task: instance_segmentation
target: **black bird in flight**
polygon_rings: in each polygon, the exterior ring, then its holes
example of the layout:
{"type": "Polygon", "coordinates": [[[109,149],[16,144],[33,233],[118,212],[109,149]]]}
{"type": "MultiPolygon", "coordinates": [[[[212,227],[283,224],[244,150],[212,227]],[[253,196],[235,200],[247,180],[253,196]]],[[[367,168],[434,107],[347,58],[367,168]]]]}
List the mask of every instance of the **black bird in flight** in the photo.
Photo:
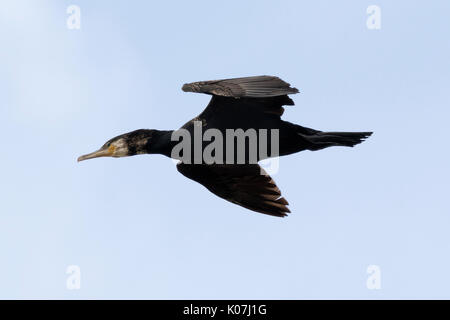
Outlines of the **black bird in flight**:
{"type": "MultiPolygon", "coordinates": [[[[79,157],[78,161],[100,157],[121,157],[142,154],[160,154],[181,160],[177,165],[178,171],[188,178],[200,183],[217,196],[251,210],[274,216],[282,217],[289,213],[288,203],[282,196],[274,181],[256,162],[274,155],[267,152],[260,155],[261,147],[260,142],[264,140],[267,144],[266,149],[272,150],[272,144],[278,143],[278,155],[282,156],[306,150],[314,151],[333,146],[341,146],[352,147],[370,136],[373,132],[325,132],[308,128],[282,120],[283,105],[295,105],[288,95],[298,93],[297,89],[277,77],[271,76],[255,76],[250,77],[198,82],[183,85],[182,90],[186,92],[197,92],[212,95],[210,102],[200,115],[188,122],[178,130],[154,130],[142,129],[123,134],[109,140],[97,151],[79,157]],[[200,143],[200,152],[196,150],[195,139],[185,140],[190,147],[175,156],[173,152],[181,139],[174,139],[173,135],[183,130],[195,138],[196,127],[204,132],[209,129],[215,129],[215,133],[227,135],[227,130],[237,130],[242,129],[245,133],[248,129],[273,131],[277,129],[279,139],[272,141],[267,135],[265,141],[259,134],[251,144],[249,136],[245,136],[245,155],[237,161],[239,151],[233,143],[231,149],[218,145],[211,155],[216,157],[213,163],[201,158],[209,143],[203,137],[200,143]],[[252,143],[257,145],[256,159],[251,157],[252,143]],[[227,159],[227,152],[232,155],[227,159]]],[[[214,136],[210,141],[217,142],[218,137],[214,136]]]]}

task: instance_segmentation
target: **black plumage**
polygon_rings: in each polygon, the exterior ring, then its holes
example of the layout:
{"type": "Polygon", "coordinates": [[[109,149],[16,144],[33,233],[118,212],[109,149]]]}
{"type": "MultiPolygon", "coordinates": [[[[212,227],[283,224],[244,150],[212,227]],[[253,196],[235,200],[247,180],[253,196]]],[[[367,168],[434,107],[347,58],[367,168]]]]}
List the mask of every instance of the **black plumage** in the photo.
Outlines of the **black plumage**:
{"type": "MultiPolygon", "coordinates": [[[[277,77],[269,76],[250,77],[198,82],[183,85],[183,91],[204,93],[212,95],[210,102],[201,114],[188,122],[178,130],[150,130],[142,129],[121,135],[110,140],[96,152],[80,157],[79,161],[96,157],[106,156],[119,157],[140,154],[161,154],[177,159],[173,152],[177,142],[172,137],[182,129],[194,137],[196,124],[204,132],[212,128],[225,136],[228,130],[244,130],[255,129],[278,130],[279,138],[279,155],[282,156],[305,150],[318,150],[332,146],[343,146],[352,147],[370,136],[372,132],[323,132],[281,120],[285,106],[295,105],[288,95],[298,93],[297,89],[277,77]]],[[[281,195],[280,191],[273,180],[252,158],[250,139],[245,140],[245,158],[242,164],[238,162],[236,146],[233,151],[232,163],[228,163],[226,144],[223,145],[222,159],[213,163],[206,162],[202,157],[196,159],[194,139],[190,143],[190,156],[181,158],[177,166],[178,171],[187,177],[203,185],[214,194],[236,204],[257,212],[281,217],[290,212],[287,207],[288,203],[281,195]]],[[[256,139],[257,161],[271,157],[272,146],[270,139],[267,139],[268,154],[259,153],[260,138],[257,134],[256,139]]],[[[201,156],[209,143],[208,141],[201,141],[201,156]]]]}

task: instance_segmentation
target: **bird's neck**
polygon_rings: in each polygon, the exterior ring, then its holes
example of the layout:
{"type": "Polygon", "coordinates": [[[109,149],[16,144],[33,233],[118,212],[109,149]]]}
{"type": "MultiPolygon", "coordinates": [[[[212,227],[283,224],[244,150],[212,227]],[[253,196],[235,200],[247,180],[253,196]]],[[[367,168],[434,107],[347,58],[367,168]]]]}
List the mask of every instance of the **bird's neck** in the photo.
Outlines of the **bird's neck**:
{"type": "Polygon", "coordinates": [[[148,146],[147,149],[147,153],[152,154],[160,154],[164,155],[168,157],[171,157],[172,148],[174,144],[174,142],[170,140],[172,135],[173,131],[174,130],[155,130],[152,137],[151,142],[148,146]]]}

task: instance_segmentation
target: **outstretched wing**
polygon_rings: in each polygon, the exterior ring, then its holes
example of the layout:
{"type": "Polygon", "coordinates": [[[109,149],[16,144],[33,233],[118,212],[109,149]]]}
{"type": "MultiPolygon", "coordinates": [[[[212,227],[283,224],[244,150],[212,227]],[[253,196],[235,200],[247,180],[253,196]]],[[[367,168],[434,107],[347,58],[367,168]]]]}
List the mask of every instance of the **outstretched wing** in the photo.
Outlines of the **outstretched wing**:
{"type": "Polygon", "coordinates": [[[247,77],[228,79],[195,82],[183,85],[182,90],[186,92],[194,92],[210,94],[220,96],[238,98],[246,97],[251,98],[266,98],[298,93],[298,89],[290,87],[290,84],[277,77],[271,76],[255,76],[251,77],[247,77]]]}
{"type": "Polygon", "coordinates": [[[279,78],[272,76],[255,76],[249,77],[209,81],[195,82],[183,85],[182,89],[186,92],[198,92],[213,95],[211,101],[199,117],[210,123],[220,118],[220,124],[228,123],[233,124],[238,119],[262,119],[268,116],[273,117],[280,118],[284,111],[283,105],[294,105],[294,102],[287,95],[298,93],[298,90],[279,78]]]}
{"type": "Polygon", "coordinates": [[[178,171],[188,178],[200,183],[217,196],[251,210],[270,215],[280,217],[286,216],[291,211],[287,208],[288,203],[281,195],[280,191],[271,177],[257,164],[228,165],[218,164],[205,165],[187,164],[180,162],[177,166],[178,171]]]}

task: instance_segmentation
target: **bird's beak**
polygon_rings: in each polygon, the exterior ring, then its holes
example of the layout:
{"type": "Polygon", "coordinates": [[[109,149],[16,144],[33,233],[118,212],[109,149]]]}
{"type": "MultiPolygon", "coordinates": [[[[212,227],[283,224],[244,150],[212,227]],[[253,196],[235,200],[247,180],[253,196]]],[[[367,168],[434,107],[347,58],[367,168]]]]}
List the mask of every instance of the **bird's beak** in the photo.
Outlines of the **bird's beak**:
{"type": "Polygon", "coordinates": [[[113,153],[111,149],[107,148],[109,149],[101,149],[97,151],[84,155],[80,156],[77,160],[79,162],[84,160],[96,158],[101,157],[105,157],[112,156],[113,153]]]}

